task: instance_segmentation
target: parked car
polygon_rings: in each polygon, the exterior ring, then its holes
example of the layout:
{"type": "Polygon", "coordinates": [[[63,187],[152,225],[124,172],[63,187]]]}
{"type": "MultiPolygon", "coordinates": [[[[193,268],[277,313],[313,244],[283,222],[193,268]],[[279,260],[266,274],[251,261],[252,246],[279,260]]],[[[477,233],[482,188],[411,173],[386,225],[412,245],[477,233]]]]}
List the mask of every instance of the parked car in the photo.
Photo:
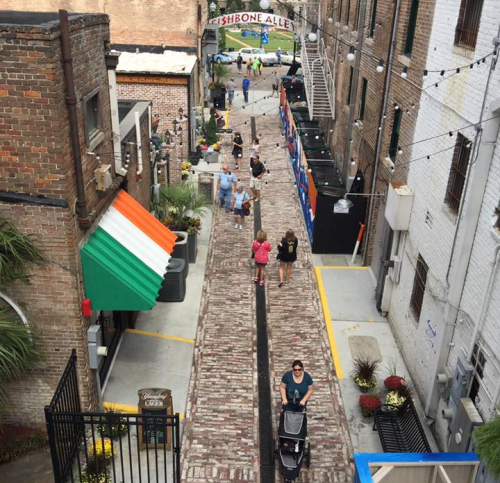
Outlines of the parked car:
{"type": "MultiPolygon", "coordinates": [[[[292,65],[293,59],[293,51],[285,51],[287,52],[283,52],[281,57],[281,61],[283,65],[292,65]]],[[[295,59],[296,63],[301,64],[301,60],[299,55],[296,52],[295,59]]]]}
{"type": "Polygon", "coordinates": [[[223,52],[220,52],[214,55],[214,62],[220,64],[231,64],[236,60],[232,56],[227,53],[223,52]]]}
{"type": "Polygon", "coordinates": [[[238,54],[242,56],[244,62],[248,61],[251,58],[261,58],[264,66],[273,66],[277,64],[278,60],[274,53],[268,53],[262,48],[243,48],[236,52],[232,53],[233,60],[237,58],[238,54]]]}

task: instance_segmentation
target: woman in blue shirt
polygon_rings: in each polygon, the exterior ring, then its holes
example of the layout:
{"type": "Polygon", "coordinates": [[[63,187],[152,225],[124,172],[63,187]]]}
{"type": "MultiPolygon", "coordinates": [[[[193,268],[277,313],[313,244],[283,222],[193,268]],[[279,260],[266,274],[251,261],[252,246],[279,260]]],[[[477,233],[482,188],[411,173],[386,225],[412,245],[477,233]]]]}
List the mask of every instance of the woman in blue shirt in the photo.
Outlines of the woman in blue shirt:
{"type": "Polygon", "coordinates": [[[280,393],[282,401],[283,410],[300,412],[304,410],[309,399],[313,393],[313,380],[309,373],[305,372],[303,364],[300,360],[295,360],[292,364],[292,371],[287,372],[283,375],[280,386],[280,393]]]}
{"type": "Polygon", "coordinates": [[[232,204],[232,208],[234,213],[235,223],[235,228],[241,230],[244,223],[245,213],[243,206],[244,202],[250,199],[249,195],[243,190],[243,185],[239,182],[236,187],[236,190],[233,194],[232,204]]]}

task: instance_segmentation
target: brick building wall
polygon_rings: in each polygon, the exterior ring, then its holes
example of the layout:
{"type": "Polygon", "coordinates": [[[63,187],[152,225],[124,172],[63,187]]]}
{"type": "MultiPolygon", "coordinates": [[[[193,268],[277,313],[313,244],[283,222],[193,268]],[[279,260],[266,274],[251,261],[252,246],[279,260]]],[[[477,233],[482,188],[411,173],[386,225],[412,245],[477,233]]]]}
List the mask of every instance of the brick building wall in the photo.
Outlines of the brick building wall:
{"type": "Polygon", "coordinates": [[[81,12],[106,14],[111,18],[110,30],[112,43],[117,44],[142,45],[150,45],[197,48],[199,31],[198,18],[198,2],[203,7],[202,12],[207,12],[207,1],[188,0],[145,0],[138,2],[127,2],[125,9],[123,1],[117,0],[63,0],[56,2],[49,0],[42,0],[35,2],[21,2],[13,0],[2,0],[1,7],[5,10],[19,10],[44,12],[57,11],[57,9],[66,9],[71,13],[81,12]]]}
{"type": "MultiPolygon", "coordinates": [[[[355,165],[350,165],[350,159],[346,160],[349,164],[347,171],[352,177],[359,168],[365,177],[365,193],[371,192],[374,170],[376,146],[381,109],[391,30],[391,25],[395,3],[388,0],[377,0],[373,38],[369,34],[374,4],[374,0],[366,0],[365,26],[354,119],[359,118],[364,78],[368,81],[363,120],[354,126],[350,139],[346,139],[349,110],[348,99],[350,70],[354,63],[347,61],[348,45],[357,45],[358,30],[354,30],[359,2],[351,2],[350,15],[347,23],[347,3],[336,0],[322,0],[321,5],[326,13],[322,27],[329,35],[324,35],[325,44],[332,59],[336,50],[336,37],[341,39],[338,50],[336,83],[335,122],[324,120],[325,131],[333,130],[330,136],[330,146],[339,167],[343,167],[345,144],[351,143],[350,158],[354,159],[355,165]],[[384,60],[385,69],[383,73],[377,73],[378,58],[384,60]]],[[[403,55],[407,35],[410,2],[402,2],[396,34],[396,47],[390,84],[380,158],[380,164],[375,192],[386,193],[388,181],[406,182],[408,163],[412,156],[412,147],[405,148],[402,154],[397,154],[394,173],[384,167],[382,161],[388,154],[394,116],[394,104],[398,105],[403,111],[399,144],[403,146],[412,142],[414,135],[416,112],[419,106],[422,73],[425,68],[431,21],[434,9],[434,0],[420,0],[419,10],[411,59],[403,55]],[[408,67],[408,76],[404,80],[400,75],[404,66],[408,67]]],[[[378,217],[383,215],[385,204],[374,198],[375,207],[368,254],[370,262],[374,243],[380,236],[375,233],[378,217]]]]}
{"type": "MultiPolygon", "coordinates": [[[[408,184],[415,194],[409,230],[403,244],[401,257],[403,261],[400,281],[393,289],[389,318],[395,331],[418,393],[425,399],[434,385],[434,369],[445,327],[443,323],[448,290],[446,276],[450,262],[452,267],[456,265],[458,253],[451,259],[453,242],[458,220],[444,202],[456,139],[455,133],[416,144],[413,148],[412,158],[425,157],[409,165],[408,184]],[[429,268],[421,315],[418,320],[409,308],[418,254],[423,257],[429,268]]],[[[465,127],[478,121],[483,100],[490,61],[469,68],[468,64],[493,51],[491,40],[497,33],[500,16],[496,3],[492,0],[484,0],[476,48],[467,50],[454,45],[455,32],[460,6],[460,0],[449,2],[437,0],[429,42],[427,68],[431,70],[448,69],[466,65],[465,69],[435,87],[434,83],[442,79],[439,73],[430,74],[421,97],[414,139],[421,140],[459,129],[464,136],[475,143],[475,127],[465,127]]],[[[496,148],[491,166],[457,319],[451,347],[445,347],[449,369],[455,370],[457,358],[468,354],[474,325],[479,323],[479,305],[498,240],[492,230],[492,218],[500,197],[500,156],[496,148]]],[[[496,316],[500,292],[496,273],[493,279],[492,292],[479,335],[480,344],[485,348],[486,363],[483,378],[484,388],[480,389],[476,405],[485,420],[490,416],[499,379],[498,336],[499,325],[496,316]]],[[[486,107],[492,100],[500,98],[499,75],[496,70],[492,76],[489,93],[486,99],[486,107]]],[[[447,422],[438,416],[436,420],[436,430],[443,448],[448,438],[447,422]]],[[[470,191],[461,196],[465,215],[471,196],[470,191]]],[[[462,221],[456,238],[458,247],[464,235],[462,221]]],[[[468,166],[469,176],[473,177],[476,165],[468,166]]],[[[438,412],[446,406],[441,399],[438,412]]],[[[491,117],[492,113],[486,110],[485,119],[491,117]]]]}

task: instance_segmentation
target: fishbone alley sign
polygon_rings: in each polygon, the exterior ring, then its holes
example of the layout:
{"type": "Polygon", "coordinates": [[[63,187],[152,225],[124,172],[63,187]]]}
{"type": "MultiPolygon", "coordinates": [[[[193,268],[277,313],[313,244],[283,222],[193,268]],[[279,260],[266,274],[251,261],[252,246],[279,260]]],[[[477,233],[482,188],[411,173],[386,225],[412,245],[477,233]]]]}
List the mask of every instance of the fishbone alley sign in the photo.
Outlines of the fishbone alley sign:
{"type": "Polygon", "coordinates": [[[295,22],[284,17],[260,12],[245,12],[241,13],[228,14],[218,17],[209,20],[209,23],[218,25],[222,27],[235,24],[241,24],[252,23],[263,24],[293,31],[296,30],[295,22]]]}

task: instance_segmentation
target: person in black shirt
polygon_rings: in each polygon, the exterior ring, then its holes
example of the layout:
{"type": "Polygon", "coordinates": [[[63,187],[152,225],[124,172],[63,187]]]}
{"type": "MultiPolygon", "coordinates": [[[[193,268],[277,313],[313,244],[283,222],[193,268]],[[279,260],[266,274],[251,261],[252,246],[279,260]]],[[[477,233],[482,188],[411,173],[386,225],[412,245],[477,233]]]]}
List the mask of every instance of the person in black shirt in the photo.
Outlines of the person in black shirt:
{"type": "Polygon", "coordinates": [[[232,154],[234,158],[236,169],[239,169],[240,165],[240,161],[242,157],[243,143],[243,141],[240,133],[235,131],[233,139],[233,147],[232,154]]]}
{"type": "Polygon", "coordinates": [[[297,256],[297,252],[298,240],[295,236],[293,230],[289,229],[286,234],[282,239],[278,246],[278,257],[280,261],[279,273],[280,281],[277,287],[281,287],[283,283],[287,284],[289,283],[293,264],[296,260],[297,256]],[[286,281],[283,280],[285,270],[286,268],[286,281]]]}
{"type": "Polygon", "coordinates": [[[260,160],[259,156],[256,155],[252,158],[251,163],[252,175],[250,183],[250,187],[252,192],[253,198],[257,203],[260,199],[260,193],[262,185],[262,179],[265,173],[266,173],[266,169],[264,165],[260,160]]]}

